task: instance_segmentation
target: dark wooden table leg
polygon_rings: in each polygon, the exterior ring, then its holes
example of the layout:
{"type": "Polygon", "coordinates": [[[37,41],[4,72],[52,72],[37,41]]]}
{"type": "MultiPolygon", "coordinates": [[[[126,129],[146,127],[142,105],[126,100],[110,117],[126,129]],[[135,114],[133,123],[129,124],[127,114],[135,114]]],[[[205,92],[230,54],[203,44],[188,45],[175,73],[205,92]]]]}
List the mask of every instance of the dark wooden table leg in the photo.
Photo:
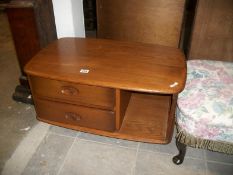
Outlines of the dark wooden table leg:
{"type": "Polygon", "coordinates": [[[21,72],[21,76],[19,78],[19,83],[20,83],[15,89],[15,91],[12,96],[15,101],[26,103],[33,104],[33,103],[29,86],[26,75],[23,70],[23,69],[26,64],[40,49],[39,37],[37,31],[36,27],[36,23],[34,15],[33,7],[25,7],[17,6],[15,2],[15,6],[11,5],[8,5],[11,3],[9,3],[5,10],[9,21],[9,24],[14,42],[16,52],[21,72]]]}
{"type": "Polygon", "coordinates": [[[34,55],[40,51],[40,49],[45,47],[51,42],[57,39],[55,23],[53,11],[52,1],[48,0],[39,1],[35,0],[26,0],[28,1],[20,0],[12,0],[3,6],[5,9],[9,22],[9,24],[14,42],[16,52],[21,72],[21,75],[19,79],[20,84],[15,88],[15,92],[13,94],[13,99],[20,102],[26,103],[33,104],[33,102],[29,85],[26,75],[24,71],[24,67],[27,63],[34,55]]]}
{"type": "Polygon", "coordinates": [[[185,144],[181,143],[176,139],[176,145],[179,151],[179,154],[173,157],[173,162],[177,165],[179,165],[183,163],[186,152],[186,148],[187,146],[185,144]]]}
{"type": "Polygon", "coordinates": [[[12,97],[15,101],[22,102],[28,104],[34,104],[33,101],[31,93],[28,82],[27,77],[23,76],[22,75],[19,79],[20,81],[20,85],[16,86],[15,91],[12,96],[12,97]]]}

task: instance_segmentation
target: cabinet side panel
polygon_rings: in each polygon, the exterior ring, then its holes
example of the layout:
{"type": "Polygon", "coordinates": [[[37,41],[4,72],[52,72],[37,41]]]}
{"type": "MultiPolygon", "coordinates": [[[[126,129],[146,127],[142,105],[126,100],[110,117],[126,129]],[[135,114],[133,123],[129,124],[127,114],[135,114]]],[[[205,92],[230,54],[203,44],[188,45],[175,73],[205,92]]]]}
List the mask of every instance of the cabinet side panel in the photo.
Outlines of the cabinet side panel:
{"type": "Polygon", "coordinates": [[[28,61],[40,50],[40,46],[38,34],[35,21],[33,8],[7,8],[6,10],[9,21],[10,26],[13,37],[14,42],[17,55],[21,70],[22,70],[23,73],[23,68],[28,61]]]}
{"type": "Polygon", "coordinates": [[[48,44],[57,39],[57,37],[55,21],[53,9],[53,5],[51,0],[37,0],[36,2],[35,0],[35,4],[34,8],[36,21],[38,32],[40,40],[40,45],[42,48],[47,46],[48,44]]]}
{"type": "Polygon", "coordinates": [[[168,140],[168,142],[170,142],[172,138],[174,128],[175,118],[175,114],[177,103],[177,99],[178,95],[177,94],[173,94],[170,99],[170,105],[169,109],[170,108],[168,116],[167,127],[166,137],[168,140]]]}
{"type": "Polygon", "coordinates": [[[182,23],[185,0],[179,0],[175,1],[171,0],[142,0],[144,1],[136,0],[117,0],[113,1],[105,0],[97,0],[97,36],[100,38],[104,38],[148,43],[158,44],[167,46],[178,47],[180,38],[180,34],[182,23]]]}
{"type": "Polygon", "coordinates": [[[194,24],[194,29],[193,29],[191,45],[189,55],[189,59],[199,59],[218,60],[233,61],[233,25],[232,21],[233,17],[233,9],[232,11],[233,4],[233,0],[218,0],[212,1],[214,0],[199,0],[197,8],[196,13],[194,24]]]}

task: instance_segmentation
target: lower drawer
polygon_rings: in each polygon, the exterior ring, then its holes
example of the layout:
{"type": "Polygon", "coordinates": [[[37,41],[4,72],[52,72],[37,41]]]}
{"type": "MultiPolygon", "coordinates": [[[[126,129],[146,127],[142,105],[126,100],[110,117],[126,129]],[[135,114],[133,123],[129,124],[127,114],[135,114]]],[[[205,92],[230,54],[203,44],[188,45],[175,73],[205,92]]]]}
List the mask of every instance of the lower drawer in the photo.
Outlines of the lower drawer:
{"type": "Polygon", "coordinates": [[[67,124],[80,126],[84,127],[91,128],[108,131],[114,131],[115,129],[115,113],[111,111],[93,108],[90,108],[76,105],[72,105],[64,103],[56,102],[52,101],[42,100],[38,98],[34,99],[37,115],[39,118],[47,120],[53,122],[51,121],[67,124]]]}

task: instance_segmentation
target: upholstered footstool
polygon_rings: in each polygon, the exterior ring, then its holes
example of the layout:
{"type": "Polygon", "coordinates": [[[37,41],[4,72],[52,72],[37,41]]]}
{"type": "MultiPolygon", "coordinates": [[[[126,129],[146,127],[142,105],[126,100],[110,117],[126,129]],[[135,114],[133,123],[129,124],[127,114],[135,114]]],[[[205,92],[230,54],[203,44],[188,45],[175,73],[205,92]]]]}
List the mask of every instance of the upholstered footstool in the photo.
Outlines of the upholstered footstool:
{"type": "Polygon", "coordinates": [[[189,60],[187,63],[187,77],[185,89],[179,94],[177,104],[176,119],[177,129],[176,142],[179,154],[173,158],[173,162],[177,164],[182,164],[186,150],[186,146],[196,147],[229,154],[233,154],[233,63],[231,62],[214,61],[204,60],[189,60]]]}

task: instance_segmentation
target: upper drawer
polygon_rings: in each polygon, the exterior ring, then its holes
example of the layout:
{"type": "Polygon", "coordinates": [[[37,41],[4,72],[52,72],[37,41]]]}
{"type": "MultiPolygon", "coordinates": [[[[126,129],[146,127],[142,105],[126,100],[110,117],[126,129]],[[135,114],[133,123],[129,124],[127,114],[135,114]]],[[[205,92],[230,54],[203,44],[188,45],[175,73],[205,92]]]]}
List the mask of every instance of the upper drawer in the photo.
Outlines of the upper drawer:
{"type": "Polygon", "coordinates": [[[64,102],[69,102],[77,104],[89,105],[93,105],[95,106],[113,110],[115,105],[115,90],[110,88],[106,88],[95,86],[84,85],[66,82],[37,77],[33,76],[30,76],[30,81],[34,95],[42,97],[52,98],[58,100],[58,101],[62,100],[64,102]]]}

